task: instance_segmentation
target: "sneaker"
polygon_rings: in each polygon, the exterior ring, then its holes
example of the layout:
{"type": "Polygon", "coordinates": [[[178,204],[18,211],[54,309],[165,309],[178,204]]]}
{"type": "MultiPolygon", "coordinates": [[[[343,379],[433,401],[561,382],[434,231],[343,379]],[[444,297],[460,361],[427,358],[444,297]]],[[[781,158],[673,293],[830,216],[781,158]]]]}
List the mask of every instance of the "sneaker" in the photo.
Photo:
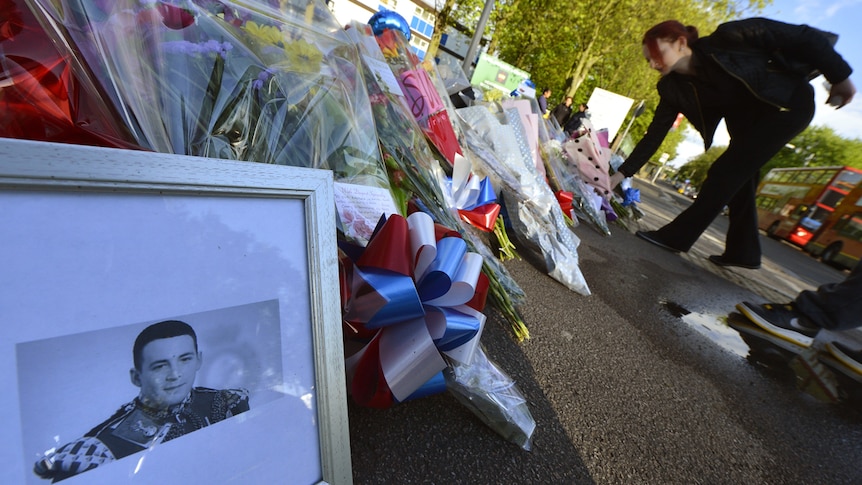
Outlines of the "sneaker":
{"type": "Polygon", "coordinates": [[[759,269],[762,265],[759,263],[751,264],[745,263],[735,262],[725,259],[723,255],[709,255],[708,260],[714,264],[724,267],[739,267],[747,269],[759,269]]]}
{"type": "Polygon", "coordinates": [[[836,359],[847,367],[859,374],[862,374],[862,350],[853,350],[837,342],[827,342],[826,347],[827,351],[836,359]]]}
{"type": "Polygon", "coordinates": [[[736,308],[755,324],[770,333],[790,342],[803,347],[809,347],[813,341],[820,328],[815,326],[803,315],[796,311],[792,304],[777,304],[769,303],[760,305],[748,302],[743,302],[736,305],[736,308]]]}
{"type": "Polygon", "coordinates": [[[636,236],[642,239],[666,250],[678,253],[680,252],[680,250],[662,242],[658,236],[656,231],[637,231],[636,236]]]}

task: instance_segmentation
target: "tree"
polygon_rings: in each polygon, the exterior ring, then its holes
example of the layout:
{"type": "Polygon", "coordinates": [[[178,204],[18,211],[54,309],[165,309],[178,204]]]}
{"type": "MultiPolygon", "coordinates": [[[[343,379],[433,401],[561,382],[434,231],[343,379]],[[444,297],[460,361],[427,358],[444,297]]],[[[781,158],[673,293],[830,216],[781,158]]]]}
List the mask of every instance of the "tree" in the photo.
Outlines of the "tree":
{"type": "Polygon", "coordinates": [[[713,162],[726,151],[727,146],[714,146],[702,154],[692,159],[678,170],[678,178],[689,180],[691,185],[699,189],[702,185],[713,162]]]}
{"type": "Polygon", "coordinates": [[[425,57],[427,59],[433,59],[436,57],[440,42],[443,33],[450,24],[450,16],[456,3],[456,0],[445,0],[442,8],[438,9],[435,21],[435,27],[426,52],[425,57]]]}
{"type": "Polygon", "coordinates": [[[794,138],[769,161],[761,170],[761,175],[765,175],[771,168],[786,167],[817,166],[849,166],[862,168],[862,140],[842,138],[829,127],[821,126],[810,126],[794,138]]]}
{"type": "MultiPolygon", "coordinates": [[[[489,49],[504,61],[528,72],[537,86],[551,88],[554,93],[550,104],[556,104],[566,96],[572,96],[577,103],[585,102],[595,87],[600,87],[622,95],[646,102],[646,112],[632,124],[631,134],[644,134],[658,101],[655,85],[658,75],[649,69],[642,52],[641,37],[648,28],[663,20],[675,18],[686,24],[696,25],[702,33],[711,32],[721,22],[736,18],[749,11],[757,12],[772,0],[585,0],[574,4],[561,0],[505,0],[497,3],[488,26],[493,33],[489,49]]],[[[474,25],[484,3],[477,0],[460,0],[452,16],[464,25],[474,25]]],[[[674,154],[677,143],[683,138],[681,134],[671,134],[661,150],[674,154]]]]}

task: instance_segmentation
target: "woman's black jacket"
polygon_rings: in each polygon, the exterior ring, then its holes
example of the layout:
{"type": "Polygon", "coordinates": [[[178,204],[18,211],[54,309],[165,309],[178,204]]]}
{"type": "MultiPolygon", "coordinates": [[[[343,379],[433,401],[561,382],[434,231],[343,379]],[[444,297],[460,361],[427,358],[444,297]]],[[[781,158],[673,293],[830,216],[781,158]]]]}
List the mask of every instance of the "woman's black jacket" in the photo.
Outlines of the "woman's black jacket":
{"type": "MultiPolygon", "coordinates": [[[[814,69],[818,69],[831,84],[841,82],[850,76],[852,69],[834,49],[830,40],[824,32],[805,25],[788,24],[763,18],[753,18],[721,24],[713,34],[699,39],[690,45],[695,54],[710,57],[730,75],[741,81],[757,99],[784,110],[799,84],[814,69]]],[[[705,150],[712,145],[714,133],[722,117],[720,114],[705,112],[698,102],[694,88],[678,73],[670,73],[660,79],[657,85],[660,101],[646,133],[619,170],[628,177],[639,170],[657,150],[676,119],[678,113],[682,113],[703,137],[705,150]]]]}

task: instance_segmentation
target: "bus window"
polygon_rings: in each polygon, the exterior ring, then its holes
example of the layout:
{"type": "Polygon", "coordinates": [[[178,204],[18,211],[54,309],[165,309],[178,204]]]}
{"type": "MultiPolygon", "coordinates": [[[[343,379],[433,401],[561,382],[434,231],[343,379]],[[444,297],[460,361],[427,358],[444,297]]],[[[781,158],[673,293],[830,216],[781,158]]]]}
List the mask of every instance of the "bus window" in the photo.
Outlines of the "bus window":
{"type": "Polygon", "coordinates": [[[841,236],[858,241],[862,241],[862,212],[857,212],[852,217],[844,216],[835,226],[836,232],[841,236]]]}
{"type": "MultiPolygon", "coordinates": [[[[791,214],[790,210],[792,210],[793,206],[787,206],[786,208],[790,218],[794,219],[798,219],[807,215],[809,211],[809,206],[803,204],[795,207],[795,211],[794,209],[791,214]]],[[[788,214],[782,214],[786,216],[788,214]]]]}
{"type": "Polygon", "coordinates": [[[818,203],[835,209],[845,196],[846,195],[832,189],[827,189],[821,197],[818,203]]]}
{"type": "Polygon", "coordinates": [[[811,184],[815,183],[818,177],[816,171],[809,171],[799,175],[801,175],[798,181],[800,183],[811,184]]]}
{"type": "Polygon", "coordinates": [[[789,182],[792,177],[793,177],[794,173],[792,172],[787,171],[783,171],[779,173],[778,173],[775,179],[776,182],[789,182]]]}
{"type": "Polygon", "coordinates": [[[843,190],[847,191],[851,190],[862,182],[862,173],[849,170],[842,170],[835,179],[833,185],[839,187],[843,190]]]}

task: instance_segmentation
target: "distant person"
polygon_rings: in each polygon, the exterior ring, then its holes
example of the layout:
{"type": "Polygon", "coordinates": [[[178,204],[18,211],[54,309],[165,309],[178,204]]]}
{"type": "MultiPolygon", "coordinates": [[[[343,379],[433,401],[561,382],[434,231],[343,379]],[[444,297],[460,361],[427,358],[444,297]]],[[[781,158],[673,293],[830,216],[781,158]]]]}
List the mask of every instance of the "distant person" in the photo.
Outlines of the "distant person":
{"type": "MultiPolygon", "coordinates": [[[[862,326],[862,260],[853,269],[844,281],[822,285],[814,291],[801,291],[794,301],[786,304],[769,303],[765,304],[756,304],[748,302],[739,303],[736,308],[758,326],[771,333],[804,347],[809,347],[820,329],[839,331],[862,326]]],[[[828,351],[857,372],[862,373],[862,349],[851,349],[839,343],[829,341],[826,345],[828,351]]]]}
{"type": "Polygon", "coordinates": [[[182,321],[170,320],[148,326],[138,335],[133,348],[134,367],[129,371],[132,383],[140,389],[139,395],[132,401],[124,405],[111,417],[88,432],[82,437],[57,449],[35,464],[34,471],[38,476],[56,482],[176,438],[249,410],[248,392],[240,389],[222,390],[194,387],[195,376],[202,363],[202,354],[198,349],[196,335],[192,327],[182,321]]]}
{"type": "Polygon", "coordinates": [[[656,231],[637,231],[637,236],[664,249],[676,252],[687,252],[726,205],[730,220],[723,254],[708,256],[715,265],[756,269],[760,267],[761,257],[755,197],[760,168],[794,137],[808,126],[814,114],[814,94],[807,75],[815,68],[822,72],[831,85],[827,102],[839,108],[851,102],[857,90],[849,78],[852,69],[834,49],[824,33],[804,25],[793,25],[762,18],[753,18],[721,24],[712,35],[699,38],[697,29],[673,20],[662,22],[647,31],[643,39],[643,53],[650,66],[662,74],[657,86],[660,100],[646,134],[611,179],[612,187],[635,174],[657,150],[680,112],[701,133],[706,150],[710,147],[717,124],[724,118],[730,138],[729,148],[712,164],[696,200],[672,221],[656,231]],[[791,67],[805,63],[805,70],[791,67]]]}
{"type": "Polygon", "coordinates": [[[541,95],[537,99],[539,106],[539,111],[541,116],[546,115],[548,110],[548,99],[551,95],[551,89],[545,88],[541,95]]]}
{"type": "Polygon", "coordinates": [[[589,115],[588,110],[589,108],[587,104],[581,103],[578,108],[578,110],[571,115],[564,126],[564,131],[570,135],[579,132],[579,131],[583,125],[583,120],[588,119],[589,115]]]}
{"type": "Polygon", "coordinates": [[[563,127],[571,114],[572,110],[573,99],[571,96],[567,96],[564,101],[565,102],[559,104],[552,110],[551,115],[554,119],[556,119],[560,127],[563,127]]]}

